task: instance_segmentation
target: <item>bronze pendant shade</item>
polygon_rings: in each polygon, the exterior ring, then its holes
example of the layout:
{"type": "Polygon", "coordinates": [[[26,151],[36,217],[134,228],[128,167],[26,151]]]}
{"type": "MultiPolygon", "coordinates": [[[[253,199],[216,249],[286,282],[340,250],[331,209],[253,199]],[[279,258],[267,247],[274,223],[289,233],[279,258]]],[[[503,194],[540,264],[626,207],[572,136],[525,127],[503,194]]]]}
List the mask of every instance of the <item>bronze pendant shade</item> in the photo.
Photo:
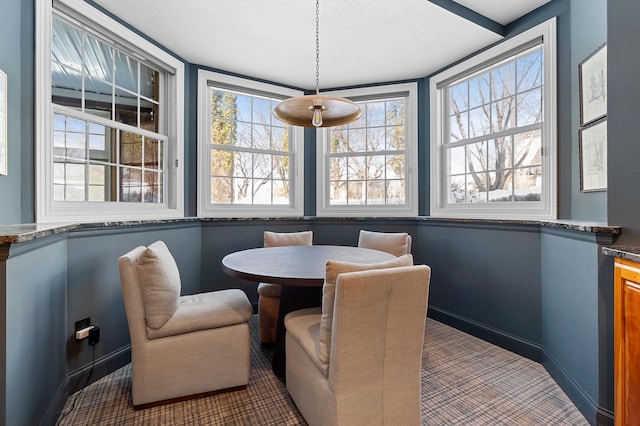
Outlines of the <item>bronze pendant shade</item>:
{"type": "Polygon", "coordinates": [[[324,96],[319,94],[319,0],[316,0],[316,91],[315,95],[308,95],[290,98],[282,101],[277,104],[273,111],[274,116],[279,120],[288,124],[306,127],[332,127],[347,124],[356,120],[361,116],[362,112],[359,106],[350,100],[338,97],[324,96]]]}
{"type": "Polygon", "coordinates": [[[291,98],[281,101],[274,109],[273,113],[278,120],[294,125],[308,127],[330,127],[343,125],[357,120],[362,114],[360,107],[353,102],[347,99],[336,97],[317,95],[318,94],[291,98]],[[320,111],[320,117],[318,120],[318,111],[320,111]],[[314,113],[316,116],[314,120],[314,113]]]}

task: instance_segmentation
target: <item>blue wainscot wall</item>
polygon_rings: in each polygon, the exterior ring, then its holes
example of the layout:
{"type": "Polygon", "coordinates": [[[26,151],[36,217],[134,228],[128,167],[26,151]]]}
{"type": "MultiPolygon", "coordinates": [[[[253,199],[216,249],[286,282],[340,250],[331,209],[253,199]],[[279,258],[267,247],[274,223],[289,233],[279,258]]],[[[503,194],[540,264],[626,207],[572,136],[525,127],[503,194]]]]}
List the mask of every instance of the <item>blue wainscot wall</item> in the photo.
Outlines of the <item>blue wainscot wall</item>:
{"type": "Polygon", "coordinates": [[[101,342],[95,346],[96,366],[94,380],[130,362],[130,340],[121,294],[117,257],[137,246],[163,239],[174,255],[181,273],[183,294],[229,288],[243,288],[255,304],[255,284],[229,277],[221,270],[221,259],[232,251],[261,246],[263,230],[287,231],[314,230],[314,244],[356,245],[360,229],[390,232],[409,232],[412,236],[415,262],[431,265],[433,271],[430,291],[429,316],[542,363],[592,424],[612,423],[613,397],[613,301],[613,260],[600,255],[602,246],[611,245],[620,228],[557,223],[441,220],[426,218],[400,219],[348,219],[307,217],[290,219],[190,219],[156,222],[136,222],[40,227],[28,225],[0,228],[0,283],[3,289],[2,341],[0,379],[0,423],[8,425],[54,424],[67,398],[84,383],[92,364],[92,346],[74,340],[74,321],[88,317],[101,328],[101,342]]]}

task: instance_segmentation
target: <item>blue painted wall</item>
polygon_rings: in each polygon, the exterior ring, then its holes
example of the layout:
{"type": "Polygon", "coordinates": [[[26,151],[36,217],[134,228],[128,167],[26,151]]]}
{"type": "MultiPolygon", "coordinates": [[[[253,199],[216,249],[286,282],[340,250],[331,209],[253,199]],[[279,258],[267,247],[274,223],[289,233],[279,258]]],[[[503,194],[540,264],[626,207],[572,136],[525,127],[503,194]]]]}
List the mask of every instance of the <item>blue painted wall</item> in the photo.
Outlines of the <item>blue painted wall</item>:
{"type": "Polygon", "coordinates": [[[610,318],[611,297],[599,285],[611,278],[612,272],[598,255],[602,243],[589,233],[585,239],[577,238],[568,231],[546,235],[537,225],[518,226],[506,224],[464,223],[415,219],[362,219],[300,218],[283,220],[210,220],[188,223],[81,229],[31,242],[11,245],[10,257],[0,268],[6,265],[7,344],[6,349],[7,382],[15,391],[5,396],[7,424],[30,424],[33,418],[52,420],[63,406],[69,388],[75,391],[86,376],[92,360],[91,347],[73,340],[74,322],[88,316],[101,328],[101,341],[96,347],[97,367],[94,380],[129,362],[129,334],[121,295],[117,258],[132,248],[163,239],[173,253],[181,273],[183,294],[227,288],[242,288],[255,303],[256,299],[255,284],[231,278],[222,272],[219,264],[225,255],[236,250],[262,246],[263,230],[284,232],[313,230],[315,244],[356,245],[360,229],[387,232],[409,232],[412,236],[415,262],[429,264],[433,269],[430,293],[431,316],[477,336],[534,359],[540,359],[543,349],[557,360],[552,366],[566,374],[558,376],[567,393],[593,418],[596,408],[610,409],[612,391],[599,377],[611,370],[610,341],[599,341],[605,321],[599,317],[610,318]],[[37,372],[37,378],[23,375],[32,371],[37,372]],[[37,327],[44,318],[48,328],[37,327]],[[579,348],[581,357],[574,357],[579,348]]]}
{"type": "Polygon", "coordinates": [[[640,246],[640,192],[637,185],[640,180],[640,168],[638,164],[640,157],[640,138],[638,134],[638,99],[640,99],[640,85],[638,81],[638,69],[640,69],[640,57],[637,53],[637,47],[640,42],[640,27],[637,20],[640,15],[640,3],[636,0],[612,0],[607,3],[608,23],[608,198],[608,216],[610,223],[623,226],[624,231],[619,241],[622,244],[640,246]]]}
{"type": "Polygon", "coordinates": [[[32,1],[12,0],[3,0],[0,16],[0,69],[7,73],[8,87],[7,99],[8,105],[8,176],[0,175],[0,224],[27,223],[34,221],[34,202],[33,198],[34,172],[33,126],[34,120],[33,82],[34,78],[34,6],[32,1]]]}
{"type": "Polygon", "coordinates": [[[117,258],[138,245],[147,245],[159,239],[165,241],[173,255],[180,271],[182,286],[181,295],[201,292],[201,231],[200,222],[170,225],[117,228],[85,229],[29,242],[12,245],[6,262],[0,262],[0,271],[7,270],[0,282],[5,290],[6,308],[6,338],[1,342],[6,368],[0,412],[0,424],[12,425],[53,424],[66,400],[68,393],[74,393],[85,381],[93,359],[92,348],[85,341],[76,342],[74,336],[74,322],[89,316],[93,325],[101,327],[101,341],[95,347],[96,370],[93,375],[94,381],[130,361],[128,327],[122,299],[117,258]]]}
{"type": "Polygon", "coordinates": [[[198,77],[197,79],[198,68],[191,64],[186,64],[185,71],[185,75],[188,80],[185,84],[187,88],[187,93],[185,93],[185,125],[186,129],[185,142],[185,153],[184,157],[185,161],[185,217],[196,217],[197,215],[197,145],[197,93],[198,77]]]}
{"type": "Polygon", "coordinates": [[[51,406],[56,397],[65,397],[63,385],[67,375],[65,342],[67,333],[65,328],[67,301],[66,297],[67,273],[67,241],[63,235],[11,247],[11,255],[6,263],[6,284],[5,289],[6,305],[6,380],[4,384],[6,406],[0,417],[0,423],[8,425],[35,425],[48,415],[57,414],[51,406]]]}
{"type": "Polygon", "coordinates": [[[578,68],[581,62],[607,41],[607,0],[573,0],[571,10],[571,110],[571,143],[572,147],[571,170],[572,195],[571,204],[571,218],[579,220],[590,220],[607,221],[607,192],[592,192],[588,193],[580,192],[580,183],[579,142],[578,136],[580,121],[579,86],[578,68]]]}
{"type": "Polygon", "coordinates": [[[130,343],[121,290],[118,266],[118,257],[140,245],[146,246],[160,239],[164,241],[173,255],[179,268],[182,286],[181,294],[193,294],[201,291],[200,258],[200,223],[191,224],[165,225],[160,227],[146,226],[122,229],[101,229],[77,231],[70,234],[68,239],[67,296],[68,309],[65,327],[67,370],[72,374],[77,375],[77,370],[89,364],[92,359],[91,347],[82,342],[78,344],[73,337],[75,321],[91,316],[92,324],[101,327],[101,344],[96,346],[96,359],[106,356],[121,349],[130,343]]]}
{"type": "Polygon", "coordinates": [[[430,265],[433,269],[429,304],[437,313],[436,318],[458,327],[462,327],[477,335],[504,346],[508,340],[518,340],[509,344],[511,349],[534,359],[539,359],[541,343],[540,244],[538,227],[532,226],[499,226],[488,224],[443,224],[437,225],[423,225],[418,228],[416,238],[419,244],[418,260],[430,265]]]}
{"type": "MultiPolygon", "coordinates": [[[[610,283],[613,272],[609,262],[603,257],[595,235],[586,235],[569,231],[552,230],[543,230],[541,237],[541,257],[542,331],[543,363],[591,422],[595,424],[597,408],[612,415],[613,407],[611,397],[613,393],[612,383],[613,369],[613,359],[605,348],[613,346],[613,336],[612,321],[602,321],[601,313],[612,319],[613,293],[610,283]],[[601,279],[605,278],[600,272],[601,267],[606,269],[607,290],[601,290],[601,279]]],[[[599,244],[610,244],[611,240],[599,244]]]]}

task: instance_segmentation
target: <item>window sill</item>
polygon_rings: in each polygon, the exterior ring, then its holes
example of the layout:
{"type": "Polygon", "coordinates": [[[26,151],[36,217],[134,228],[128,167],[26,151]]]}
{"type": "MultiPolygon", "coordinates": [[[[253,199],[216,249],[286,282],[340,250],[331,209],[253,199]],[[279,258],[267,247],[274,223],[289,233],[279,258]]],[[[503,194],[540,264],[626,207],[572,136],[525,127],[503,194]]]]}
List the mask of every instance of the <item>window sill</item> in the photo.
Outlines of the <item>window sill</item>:
{"type": "Polygon", "coordinates": [[[256,220],[267,221],[276,221],[333,222],[388,222],[400,222],[407,224],[432,223],[436,224],[494,226],[504,227],[513,226],[527,226],[535,228],[563,230],[589,234],[605,234],[613,236],[621,235],[622,227],[608,225],[604,223],[569,220],[542,221],[530,220],[476,219],[448,218],[437,218],[425,216],[415,217],[342,217],[298,216],[300,217],[280,217],[266,218],[262,217],[230,218],[198,218],[194,217],[184,218],[123,221],[111,221],[87,223],[20,224],[0,226],[0,245],[24,242],[74,230],[90,230],[109,228],[117,228],[135,226],[196,223],[201,224],[212,222],[250,222],[254,224],[256,220]]]}

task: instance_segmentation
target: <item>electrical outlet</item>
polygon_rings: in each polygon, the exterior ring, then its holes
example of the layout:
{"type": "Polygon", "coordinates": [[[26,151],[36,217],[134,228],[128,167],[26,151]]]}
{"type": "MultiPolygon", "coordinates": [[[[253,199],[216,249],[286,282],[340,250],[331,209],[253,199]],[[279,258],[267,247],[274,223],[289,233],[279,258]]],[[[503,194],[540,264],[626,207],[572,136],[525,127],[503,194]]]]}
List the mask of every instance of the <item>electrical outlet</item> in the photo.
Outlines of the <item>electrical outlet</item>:
{"type": "Polygon", "coordinates": [[[75,322],[75,337],[76,341],[80,341],[88,337],[90,330],[94,327],[90,323],[90,316],[81,320],[75,322]]]}
{"type": "Polygon", "coordinates": [[[77,332],[81,330],[85,329],[91,325],[90,317],[88,317],[83,319],[82,319],[75,322],[75,331],[77,332]]]}

